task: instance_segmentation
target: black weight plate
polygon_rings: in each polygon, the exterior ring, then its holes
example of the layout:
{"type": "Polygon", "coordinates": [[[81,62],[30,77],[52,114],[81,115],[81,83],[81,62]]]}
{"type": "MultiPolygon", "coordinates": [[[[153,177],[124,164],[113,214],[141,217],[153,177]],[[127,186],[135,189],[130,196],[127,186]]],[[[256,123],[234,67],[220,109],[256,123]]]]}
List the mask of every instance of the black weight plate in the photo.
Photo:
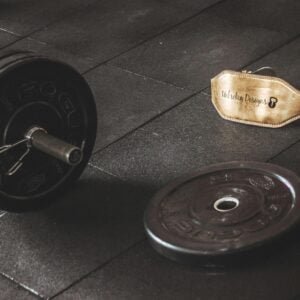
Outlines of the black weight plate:
{"type": "Polygon", "coordinates": [[[289,230],[300,220],[300,180],[295,174],[281,167],[265,163],[251,162],[231,162],[210,166],[188,178],[178,180],[170,184],[157,193],[149,204],[145,214],[144,223],[147,234],[152,245],[158,252],[171,259],[185,262],[205,264],[209,262],[226,263],[227,258],[231,263],[233,258],[260,248],[289,230]]]}
{"type": "Polygon", "coordinates": [[[0,156],[0,209],[11,211],[21,211],[41,208],[53,201],[75,180],[79,177],[91,156],[96,136],[97,120],[96,108],[92,93],[84,78],[74,69],[67,64],[31,53],[21,52],[10,55],[4,55],[0,61],[0,145],[12,144],[23,138],[28,129],[33,126],[39,126],[45,129],[50,134],[79,147],[83,150],[83,159],[81,163],[74,167],[68,165],[37,150],[32,149],[18,172],[11,176],[6,175],[6,171],[26,151],[26,146],[19,146],[0,156]]]}

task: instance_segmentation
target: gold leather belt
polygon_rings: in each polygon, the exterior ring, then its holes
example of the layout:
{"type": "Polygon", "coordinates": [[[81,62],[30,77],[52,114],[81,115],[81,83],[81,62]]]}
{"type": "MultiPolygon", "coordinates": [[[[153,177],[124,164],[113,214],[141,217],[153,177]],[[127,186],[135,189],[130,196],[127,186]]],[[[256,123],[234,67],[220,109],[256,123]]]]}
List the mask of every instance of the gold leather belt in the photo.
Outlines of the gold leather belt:
{"type": "MultiPolygon", "coordinates": [[[[258,75],[260,74],[245,71],[240,72],[225,70],[211,80],[212,98],[213,103],[220,116],[225,119],[241,123],[274,128],[281,127],[294,121],[300,118],[300,92],[295,88],[285,81],[274,76],[258,75]]],[[[262,68],[261,71],[270,71],[270,68],[262,68]]]]}

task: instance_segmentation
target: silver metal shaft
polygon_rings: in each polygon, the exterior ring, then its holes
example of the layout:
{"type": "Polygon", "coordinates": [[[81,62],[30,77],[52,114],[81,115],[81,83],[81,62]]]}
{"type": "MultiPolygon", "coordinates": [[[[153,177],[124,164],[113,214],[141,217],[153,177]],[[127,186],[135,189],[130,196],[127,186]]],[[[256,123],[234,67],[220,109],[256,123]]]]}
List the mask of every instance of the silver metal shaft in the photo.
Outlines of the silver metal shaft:
{"type": "Polygon", "coordinates": [[[33,127],[27,132],[25,136],[28,140],[31,146],[36,149],[56,158],[72,166],[78,165],[81,161],[83,156],[82,150],[78,147],[67,143],[53,136],[48,134],[47,131],[42,128],[38,127],[33,127]]]}

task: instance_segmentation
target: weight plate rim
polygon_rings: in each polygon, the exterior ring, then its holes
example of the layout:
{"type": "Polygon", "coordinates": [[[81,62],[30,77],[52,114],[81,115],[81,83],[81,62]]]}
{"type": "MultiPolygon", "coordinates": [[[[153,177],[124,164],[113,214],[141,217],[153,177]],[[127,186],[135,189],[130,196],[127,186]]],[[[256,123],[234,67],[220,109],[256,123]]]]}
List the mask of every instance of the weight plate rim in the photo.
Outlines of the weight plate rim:
{"type": "Polygon", "coordinates": [[[198,171],[186,176],[176,179],[168,184],[156,193],[149,202],[144,214],[144,227],[148,238],[152,246],[160,253],[172,259],[172,256],[176,255],[176,260],[180,260],[177,256],[205,257],[220,257],[245,252],[259,248],[263,244],[268,244],[272,241],[280,237],[294,228],[300,221],[300,179],[297,174],[281,166],[269,163],[253,161],[233,161],[220,163],[207,166],[198,171]],[[285,180],[279,180],[286,182],[286,179],[292,184],[287,185],[295,191],[295,200],[298,196],[298,201],[289,218],[284,218],[283,222],[280,222],[271,228],[280,227],[280,230],[276,231],[276,234],[269,235],[269,237],[251,244],[248,244],[239,248],[231,248],[228,252],[219,250],[211,251],[213,250],[206,251],[184,247],[183,246],[172,243],[172,237],[168,236],[168,233],[160,226],[160,232],[156,231],[151,224],[151,220],[153,213],[155,210],[155,205],[159,204],[162,199],[180,186],[185,184],[190,181],[205,174],[226,169],[233,169],[246,168],[258,170],[268,173],[272,173],[280,174],[280,178],[284,178],[285,180]]]}
{"type": "Polygon", "coordinates": [[[36,56],[33,52],[27,51],[12,51],[14,52],[9,52],[1,56],[0,57],[0,75],[2,71],[5,72],[6,68],[10,66],[11,65],[23,60],[29,59],[36,56]]]}
{"type": "MultiPolygon", "coordinates": [[[[55,202],[58,197],[53,197],[57,195],[63,194],[63,190],[74,182],[81,175],[93,153],[94,146],[96,141],[97,133],[97,109],[94,95],[92,90],[84,76],[72,66],[65,62],[32,52],[20,52],[16,51],[11,53],[11,56],[22,54],[23,56],[6,64],[2,68],[0,60],[0,79],[14,71],[19,67],[35,62],[46,62],[60,66],[71,72],[76,77],[80,79],[81,83],[88,95],[84,100],[89,105],[85,112],[88,116],[86,129],[89,131],[89,139],[86,139],[84,145],[84,158],[79,165],[70,168],[68,175],[63,177],[63,180],[54,185],[48,190],[38,194],[28,197],[13,196],[0,191],[0,203],[1,209],[13,212],[21,212],[38,209],[48,206],[51,202],[55,202]],[[10,201],[6,201],[9,197],[10,201]]],[[[5,56],[6,58],[10,56],[5,56]]]]}

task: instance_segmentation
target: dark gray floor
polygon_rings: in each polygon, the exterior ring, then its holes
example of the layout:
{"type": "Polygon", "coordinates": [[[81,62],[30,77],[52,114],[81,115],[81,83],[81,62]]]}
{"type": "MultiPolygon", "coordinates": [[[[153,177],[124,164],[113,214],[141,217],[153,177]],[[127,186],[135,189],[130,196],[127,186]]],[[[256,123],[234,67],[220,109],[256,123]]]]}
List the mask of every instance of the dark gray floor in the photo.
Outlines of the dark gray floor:
{"type": "Polygon", "coordinates": [[[213,163],[235,160],[249,160],[268,161],[287,167],[300,175],[300,150],[299,121],[280,129],[267,129],[227,122],[219,117],[210,102],[209,79],[224,69],[254,69],[260,66],[272,65],[279,75],[299,88],[300,54],[300,2],[296,0],[143,0],[139,1],[103,0],[74,1],[68,0],[42,1],[0,0],[0,48],[35,50],[65,61],[75,66],[85,77],[90,84],[96,97],[99,121],[96,147],[89,166],[78,183],[54,206],[44,211],[26,214],[5,214],[0,217],[0,299],[35,299],[44,298],[67,299],[190,299],[217,300],[221,299],[292,300],[300,299],[300,242],[296,239],[289,240],[281,252],[270,253],[269,259],[240,268],[212,269],[189,268],[169,261],[156,254],[145,239],[142,222],[145,206],[157,189],[173,179],[213,163]]]}

